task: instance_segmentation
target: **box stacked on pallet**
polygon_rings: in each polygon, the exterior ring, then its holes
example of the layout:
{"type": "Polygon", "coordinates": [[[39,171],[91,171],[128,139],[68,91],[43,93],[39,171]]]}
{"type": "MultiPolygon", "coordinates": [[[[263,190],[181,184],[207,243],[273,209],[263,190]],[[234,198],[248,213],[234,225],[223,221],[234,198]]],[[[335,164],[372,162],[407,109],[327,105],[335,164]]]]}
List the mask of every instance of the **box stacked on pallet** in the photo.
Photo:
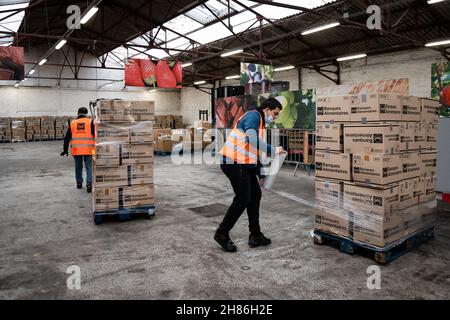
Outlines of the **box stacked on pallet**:
{"type": "Polygon", "coordinates": [[[41,139],[44,140],[55,140],[56,133],[55,130],[55,117],[51,116],[42,116],[41,119],[41,139]]]}
{"type": "Polygon", "coordinates": [[[70,123],[69,122],[69,117],[63,116],[59,116],[55,117],[55,139],[59,140],[64,139],[66,133],[70,123]]]}
{"type": "Polygon", "coordinates": [[[0,118],[0,142],[11,142],[11,119],[9,118],[0,118]]]}
{"type": "Polygon", "coordinates": [[[315,229],[354,241],[355,243],[377,248],[386,248],[394,246],[413,234],[434,226],[433,210],[436,185],[436,141],[438,116],[437,112],[439,104],[435,101],[413,97],[406,97],[396,94],[372,94],[336,97],[317,98],[316,155],[316,192],[317,202],[320,209],[315,216],[315,229]]]}
{"type": "Polygon", "coordinates": [[[20,117],[15,117],[17,118],[11,118],[11,138],[12,142],[25,142],[26,140],[26,123],[25,119],[20,117]]]}
{"type": "Polygon", "coordinates": [[[148,101],[101,100],[97,103],[95,155],[93,170],[93,210],[96,215],[106,213],[118,214],[132,210],[147,210],[155,205],[153,178],[153,142],[154,102],[148,101]]]}
{"type": "Polygon", "coordinates": [[[41,135],[41,118],[39,117],[25,117],[26,125],[26,140],[29,141],[38,141],[42,140],[41,135]]]}

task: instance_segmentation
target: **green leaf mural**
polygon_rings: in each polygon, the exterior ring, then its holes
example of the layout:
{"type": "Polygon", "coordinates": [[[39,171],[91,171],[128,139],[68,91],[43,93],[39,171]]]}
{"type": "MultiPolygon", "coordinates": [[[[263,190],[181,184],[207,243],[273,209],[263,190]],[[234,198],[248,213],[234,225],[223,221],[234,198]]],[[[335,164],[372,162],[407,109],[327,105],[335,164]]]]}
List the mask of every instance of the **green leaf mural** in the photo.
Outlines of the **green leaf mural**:
{"type": "Polygon", "coordinates": [[[258,96],[258,106],[267,98],[276,98],[282,104],[283,108],[278,118],[271,127],[278,128],[286,128],[288,129],[293,128],[310,130],[315,129],[316,114],[315,93],[315,89],[307,89],[309,90],[297,91],[286,91],[273,94],[266,94],[258,96]]]}

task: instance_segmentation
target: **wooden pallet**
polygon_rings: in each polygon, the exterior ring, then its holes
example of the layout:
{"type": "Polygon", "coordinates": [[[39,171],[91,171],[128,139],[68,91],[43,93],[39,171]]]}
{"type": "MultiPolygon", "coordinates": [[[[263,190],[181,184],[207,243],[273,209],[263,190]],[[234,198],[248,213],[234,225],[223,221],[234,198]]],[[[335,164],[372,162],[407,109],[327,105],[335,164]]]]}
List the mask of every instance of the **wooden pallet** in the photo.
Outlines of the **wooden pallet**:
{"type": "Polygon", "coordinates": [[[347,239],[318,230],[313,230],[313,239],[314,243],[319,245],[326,244],[337,244],[340,251],[352,255],[356,253],[367,254],[378,263],[383,265],[393,261],[409,251],[417,248],[425,242],[434,238],[435,230],[435,226],[432,227],[409,236],[399,243],[392,246],[388,246],[384,248],[377,248],[359,243],[355,243],[354,241],[347,239]]]}
{"type": "Polygon", "coordinates": [[[161,156],[166,156],[171,155],[171,152],[157,151],[155,149],[154,154],[161,156]]]}
{"type": "Polygon", "coordinates": [[[143,217],[150,218],[150,219],[154,217],[156,213],[156,206],[144,206],[146,207],[132,208],[126,208],[115,210],[106,211],[98,212],[94,211],[94,223],[97,225],[102,223],[107,220],[120,221],[128,221],[134,218],[143,217]]]}

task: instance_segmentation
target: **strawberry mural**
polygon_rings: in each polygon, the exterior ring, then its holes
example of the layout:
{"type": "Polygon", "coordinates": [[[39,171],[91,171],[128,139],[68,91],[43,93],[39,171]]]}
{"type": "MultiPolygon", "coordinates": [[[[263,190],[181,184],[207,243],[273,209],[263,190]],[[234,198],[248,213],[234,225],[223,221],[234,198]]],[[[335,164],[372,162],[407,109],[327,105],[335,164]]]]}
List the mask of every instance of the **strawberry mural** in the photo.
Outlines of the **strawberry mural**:
{"type": "Polygon", "coordinates": [[[125,66],[125,85],[128,86],[149,87],[170,88],[182,88],[182,70],[181,63],[177,61],[175,62],[170,62],[162,60],[156,63],[150,60],[140,59],[129,59],[125,66]]]}
{"type": "Polygon", "coordinates": [[[151,86],[156,87],[156,75],[157,73],[156,66],[152,61],[147,59],[148,60],[141,59],[139,61],[142,78],[145,84],[151,86]]]}

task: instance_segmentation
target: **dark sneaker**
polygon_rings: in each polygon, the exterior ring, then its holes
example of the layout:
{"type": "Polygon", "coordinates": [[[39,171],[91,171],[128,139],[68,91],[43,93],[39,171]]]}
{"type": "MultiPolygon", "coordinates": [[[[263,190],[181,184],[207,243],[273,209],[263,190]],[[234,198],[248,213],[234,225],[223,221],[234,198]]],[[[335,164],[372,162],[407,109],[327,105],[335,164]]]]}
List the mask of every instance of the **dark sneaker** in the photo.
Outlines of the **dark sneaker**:
{"type": "Polygon", "coordinates": [[[265,246],[271,244],[271,240],[267,238],[262,234],[264,233],[261,233],[257,235],[253,235],[251,234],[249,238],[249,246],[253,248],[256,247],[261,246],[265,246]]]}
{"type": "Polygon", "coordinates": [[[77,189],[82,189],[82,183],[77,183],[77,189]]]}
{"type": "Polygon", "coordinates": [[[87,192],[90,193],[92,192],[92,186],[91,185],[87,185],[87,192]]]}
{"type": "Polygon", "coordinates": [[[214,236],[214,240],[227,252],[236,252],[237,250],[237,248],[232,241],[229,236],[218,232],[216,232],[214,236]]]}

